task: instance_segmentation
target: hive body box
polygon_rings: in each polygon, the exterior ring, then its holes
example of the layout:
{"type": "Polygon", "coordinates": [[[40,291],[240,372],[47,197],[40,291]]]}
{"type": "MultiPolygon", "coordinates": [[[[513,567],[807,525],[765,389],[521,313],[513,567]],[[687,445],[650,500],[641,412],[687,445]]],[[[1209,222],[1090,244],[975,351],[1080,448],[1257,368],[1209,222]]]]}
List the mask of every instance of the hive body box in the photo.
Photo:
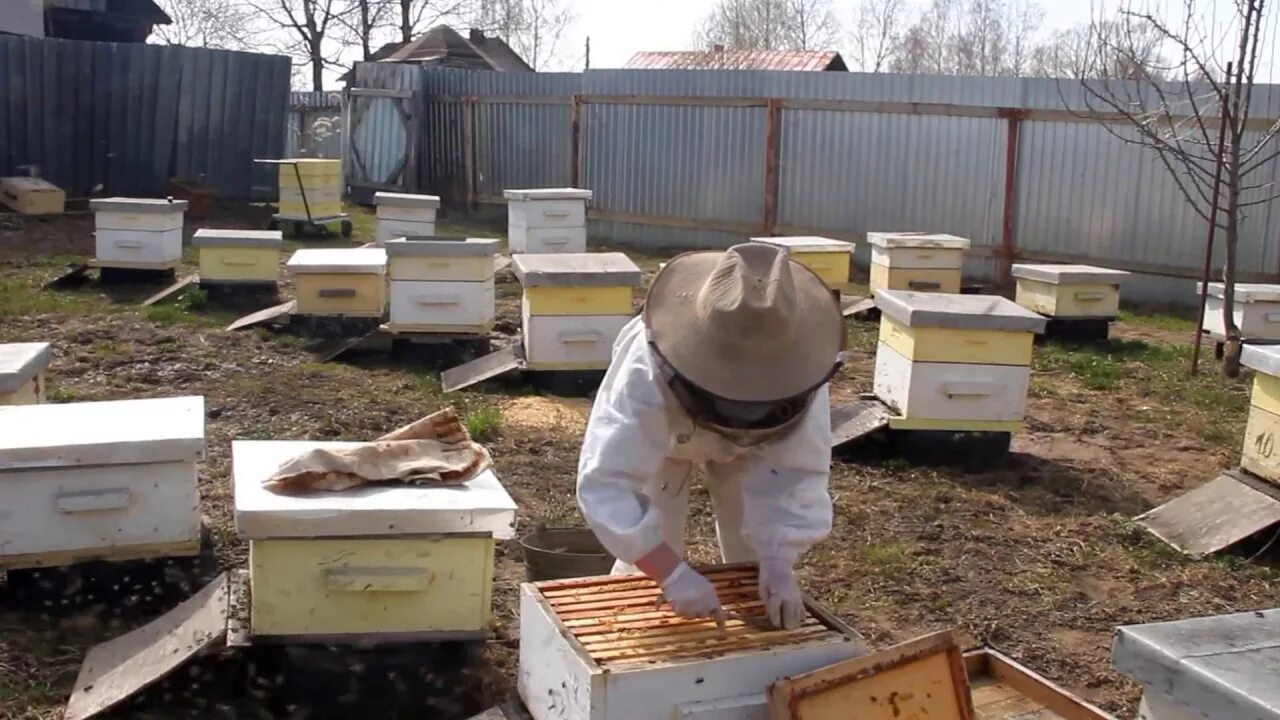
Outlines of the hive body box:
{"type": "Polygon", "coordinates": [[[21,176],[0,178],[0,201],[17,212],[26,215],[61,214],[65,208],[65,192],[51,183],[39,178],[21,176]]]}
{"type": "Polygon", "coordinates": [[[204,453],[204,402],[199,396],[163,399],[40,405],[0,408],[0,568],[56,566],[91,560],[118,560],[196,554],[200,544],[200,518],[196,463],[204,453]]]}
{"type": "Polygon", "coordinates": [[[795,237],[770,237],[752,238],[752,241],[776,246],[785,249],[793,258],[813,271],[832,289],[842,289],[848,285],[854,248],[853,243],[822,237],[793,236],[795,237]]]}
{"type": "Polygon", "coordinates": [[[421,236],[435,236],[436,212],[440,206],[440,200],[438,196],[409,194],[386,192],[377,192],[374,197],[377,213],[378,223],[376,241],[380,247],[393,238],[421,236]]]}
{"type": "Polygon", "coordinates": [[[659,609],[660,591],[652,581],[639,575],[590,578],[521,585],[519,694],[534,720],[769,720],[765,691],[772,682],[864,654],[864,644],[855,632],[813,607],[799,630],[776,630],[767,625],[758,595],[754,568],[727,567],[705,571],[728,611],[753,618],[750,623],[730,618],[722,634],[711,620],[677,618],[668,608],[659,609]]]}
{"type": "Polygon", "coordinates": [[[170,269],[181,263],[182,254],[184,214],[188,202],[179,200],[116,198],[91,200],[90,205],[95,214],[95,259],[98,266],[134,269],[170,269]]]}
{"type": "Polygon", "coordinates": [[[508,205],[509,252],[514,253],[582,253],[586,251],[586,203],[593,196],[590,190],[565,188],[556,189],[507,190],[503,193],[508,205]]]}
{"type": "Polygon", "coordinates": [[[1144,692],[1139,716],[1140,720],[1280,720],[1280,624],[1280,609],[1122,627],[1117,630],[1113,646],[1113,660],[1118,669],[1143,686],[1144,692]]]}
{"type": "Polygon", "coordinates": [[[202,284],[228,285],[233,284],[277,284],[280,254],[284,242],[281,231],[226,229],[200,229],[193,235],[192,244],[199,252],[199,276],[202,284]]]}
{"type": "Polygon", "coordinates": [[[388,327],[394,332],[488,333],[493,327],[495,314],[494,257],[500,250],[500,240],[477,238],[399,239],[388,240],[385,246],[388,259],[390,310],[388,327]]]}
{"type": "Polygon", "coordinates": [[[296,297],[296,313],[300,315],[358,317],[381,317],[386,307],[386,251],[381,248],[309,248],[296,251],[285,266],[294,278],[296,297]]]}
{"type": "Polygon", "coordinates": [[[926,233],[896,233],[870,232],[867,237],[872,251],[869,286],[871,291],[882,290],[909,290],[925,292],[959,293],[962,279],[963,254],[970,246],[970,240],[950,235],[926,233]]]}
{"type": "Polygon", "coordinates": [[[1280,433],[1280,346],[1245,345],[1242,350],[1240,363],[1256,371],[1251,394],[1251,404],[1246,427],[1242,452],[1241,467],[1275,484],[1280,484],[1280,449],[1275,441],[1280,433]]]}
{"type": "MultiPolygon", "coordinates": [[[[1280,341],[1280,285],[1247,283],[1236,283],[1234,292],[1233,313],[1234,322],[1244,339],[1274,341],[1280,341]]],[[[1206,300],[1203,330],[1219,338],[1225,337],[1225,325],[1223,320],[1224,286],[1220,283],[1210,283],[1206,300]]],[[[1203,283],[1197,283],[1197,294],[1203,292],[1203,283]]]]}
{"type": "Polygon", "coordinates": [[[392,484],[290,497],[276,494],[261,486],[282,463],[312,448],[342,449],[358,443],[274,442],[237,441],[232,444],[236,528],[250,543],[251,632],[255,638],[282,638],[303,642],[374,640],[388,641],[483,637],[489,623],[494,540],[512,538],[516,506],[491,470],[461,486],[433,487],[392,484]]]}
{"type": "Polygon", "coordinates": [[[1120,283],[1131,273],[1104,268],[1081,265],[1049,265],[1013,264],[1011,273],[1016,280],[1016,300],[1018,304],[1034,312],[1054,319],[1114,319],[1119,311],[1120,283]]]}
{"type": "Polygon", "coordinates": [[[882,311],[874,384],[876,396],[900,413],[889,425],[901,429],[1013,432],[1024,416],[1034,334],[1044,330],[1045,319],[1001,297],[976,295],[956,295],[879,290],[874,294],[877,307],[882,311]]]}
{"type": "Polygon", "coordinates": [[[607,368],[614,340],[633,315],[633,290],[642,283],[642,274],[637,266],[623,253],[574,253],[550,255],[513,255],[513,269],[523,287],[522,310],[525,362],[529,370],[597,370],[607,368]]]}
{"type": "Polygon", "coordinates": [[[0,345],[0,406],[41,404],[45,401],[45,372],[52,359],[52,353],[48,343],[13,343],[0,345]]]}
{"type": "Polygon", "coordinates": [[[311,219],[337,216],[342,213],[341,197],[342,193],[341,160],[305,158],[292,159],[288,163],[297,163],[296,170],[293,164],[280,164],[278,169],[280,194],[279,203],[279,214],[282,219],[307,220],[309,207],[311,219]],[[305,202],[302,194],[305,189],[305,202]]]}

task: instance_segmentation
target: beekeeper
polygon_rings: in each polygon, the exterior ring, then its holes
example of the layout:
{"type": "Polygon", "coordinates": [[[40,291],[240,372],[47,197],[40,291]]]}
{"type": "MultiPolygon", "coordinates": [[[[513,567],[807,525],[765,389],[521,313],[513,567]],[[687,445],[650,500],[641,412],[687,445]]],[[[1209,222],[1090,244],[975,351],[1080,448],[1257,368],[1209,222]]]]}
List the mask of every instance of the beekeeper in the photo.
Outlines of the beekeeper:
{"type": "Polygon", "coordinates": [[[642,572],[660,583],[664,596],[678,614],[694,617],[719,616],[722,607],[712,584],[683,560],[689,489],[699,465],[704,468],[724,562],[759,562],[759,592],[774,626],[796,628],[806,615],[794,568],[802,554],[830,533],[833,509],[828,490],[831,434],[827,383],[839,366],[845,338],[842,315],[830,291],[818,276],[771,245],[747,242],[724,251],[692,252],[673,258],[654,280],[641,315],[624,327],[614,344],[611,364],[593,404],[579,462],[577,498],[584,517],[603,544],[618,560],[613,573],[642,572]]]}

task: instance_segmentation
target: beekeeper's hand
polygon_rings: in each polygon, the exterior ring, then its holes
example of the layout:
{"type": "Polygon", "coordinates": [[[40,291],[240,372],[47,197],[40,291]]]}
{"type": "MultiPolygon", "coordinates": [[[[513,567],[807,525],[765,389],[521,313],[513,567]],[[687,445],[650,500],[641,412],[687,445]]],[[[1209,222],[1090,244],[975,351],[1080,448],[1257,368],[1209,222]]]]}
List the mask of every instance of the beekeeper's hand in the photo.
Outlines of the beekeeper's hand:
{"type": "Polygon", "coordinates": [[[677,614],[687,617],[716,617],[721,611],[721,604],[714,587],[707,579],[684,562],[680,562],[661,584],[662,593],[677,614]]]}
{"type": "Polygon", "coordinates": [[[770,622],[776,627],[788,629],[798,628],[802,623],[806,614],[802,592],[795,578],[793,569],[784,562],[773,560],[764,560],[760,562],[759,575],[759,589],[761,598],[765,605],[770,622]]]}

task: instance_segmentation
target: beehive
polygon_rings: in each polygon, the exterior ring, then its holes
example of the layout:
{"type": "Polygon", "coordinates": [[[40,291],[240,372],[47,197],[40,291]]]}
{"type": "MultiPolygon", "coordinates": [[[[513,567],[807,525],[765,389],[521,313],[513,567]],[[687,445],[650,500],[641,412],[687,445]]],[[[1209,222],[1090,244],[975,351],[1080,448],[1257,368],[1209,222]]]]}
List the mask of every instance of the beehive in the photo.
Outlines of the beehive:
{"type": "Polygon", "coordinates": [[[377,209],[378,226],[376,236],[376,243],[381,246],[391,239],[418,236],[435,236],[436,211],[440,206],[440,200],[438,196],[408,194],[387,192],[377,192],[373,198],[377,209]]]}
{"type": "Polygon", "coordinates": [[[834,289],[842,289],[848,285],[853,257],[854,243],[822,237],[802,236],[793,237],[770,237],[752,238],[753,241],[776,246],[784,249],[796,260],[815,272],[828,286],[834,289]]]}
{"type": "Polygon", "coordinates": [[[441,237],[437,238],[391,239],[385,245],[388,260],[390,309],[389,328],[397,332],[487,333],[493,326],[495,315],[494,259],[502,245],[497,239],[441,237]]]}
{"type": "Polygon", "coordinates": [[[183,229],[186,201],[158,199],[111,198],[91,200],[90,205],[95,214],[95,235],[96,261],[100,266],[138,269],[168,269],[180,264],[182,257],[183,229]]]}
{"type": "Polygon", "coordinates": [[[875,395],[900,414],[889,423],[899,429],[1012,432],[1024,416],[1034,334],[1043,331],[1047,320],[1002,297],[878,290],[874,299],[882,314],[874,380],[875,395]]]}
{"type": "Polygon", "coordinates": [[[45,371],[53,359],[49,343],[10,343],[0,345],[0,406],[41,404],[45,401],[45,371]]]}
{"type": "Polygon", "coordinates": [[[11,568],[67,565],[88,560],[116,560],[196,554],[200,539],[200,517],[196,463],[204,454],[204,405],[202,397],[18,406],[0,409],[0,568],[11,568]]]}
{"type": "Polygon", "coordinates": [[[488,470],[462,486],[436,487],[391,484],[296,496],[278,495],[263,487],[279,465],[312,448],[343,449],[357,443],[289,441],[279,442],[234,441],[232,445],[236,529],[250,544],[251,630],[255,637],[281,637],[318,642],[357,638],[383,640],[483,637],[489,622],[494,540],[512,538],[516,506],[493,472],[488,470]]]}
{"type": "Polygon", "coordinates": [[[1245,431],[1241,463],[1243,468],[1271,482],[1280,484],[1280,450],[1276,446],[1276,439],[1280,432],[1280,346],[1244,345],[1241,354],[1241,364],[1255,371],[1251,394],[1251,403],[1245,431]]]}
{"type": "Polygon", "coordinates": [[[358,317],[381,317],[386,307],[386,251],[381,248],[307,248],[296,251],[285,266],[294,277],[297,315],[358,317]]]}
{"type": "Polygon", "coordinates": [[[191,244],[199,250],[199,275],[202,283],[223,284],[275,284],[278,278],[280,254],[283,243],[282,232],[276,231],[201,228],[194,235],[191,244]]]}
{"type": "Polygon", "coordinates": [[[1038,314],[1057,319],[1114,319],[1118,312],[1121,282],[1131,273],[1099,267],[1080,265],[1053,265],[1013,264],[1011,274],[1016,280],[1016,303],[1038,314]]]}
{"type": "MultiPolygon", "coordinates": [[[[1243,338],[1254,340],[1280,340],[1280,284],[1237,283],[1234,287],[1233,302],[1233,319],[1243,338]]],[[[1215,337],[1224,338],[1226,333],[1223,315],[1224,284],[1220,283],[1209,283],[1202,329],[1215,337]]],[[[1203,293],[1203,283],[1197,283],[1197,294],[1203,293]]]]}
{"type": "Polygon", "coordinates": [[[0,201],[17,212],[26,215],[61,214],[65,208],[65,192],[48,181],[39,178],[19,176],[0,178],[0,201]]]}
{"type": "Polygon", "coordinates": [[[871,246],[871,257],[869,286],[871,290],[909,290],[926,292],[959,293],[961,284],[964,252],[970,247],[970,240],[950,235],[927,233],[894,233],[868,232],[868,241],[871,246]]]}
{"type": "Polygon", "coordinates": [[[508,190],[503,193],[508,205],[509,252],[514,253],[582,253],[586,251],[586,202],[592,198],[591,190],[562,188],[552,189],[508,190]]]}
{"type": "Polygon", "coordinates": [[[284,219],[303,220],[336,216],[342,213],[342,193],[341,160],[309,158],[292,159],[278,167],[279,187],[279,216],[284,219]]]}
{"type": "Polygon", "coordinates": [[[525,363],[530,370],[594,370],[608,368],[614,339],[634,314],[633,292],[642,282],[642,274],[637,266],[623,253],[573,253],[548,255],[513,255],[514,272],[523,286],[522,309],[525,363]]]}
{"type": "Polygon", "coordinates": [[[811,604],[803,625],[795,630],[777,630],[768,625],[759,597],[755,567],[730,566],[706,571],[730,617],[722,633],[713,621],[681,618],[661,603],[661,592],[653,581],[638,575],[587,578],[521,585],[518,694],[535,720],[590,718],[594,720],[669,720],[673,718],[768,718],[765,694],[768,685],[784,677],[813,670],[864,653],[862,639],[852,630],[811,604]]]}

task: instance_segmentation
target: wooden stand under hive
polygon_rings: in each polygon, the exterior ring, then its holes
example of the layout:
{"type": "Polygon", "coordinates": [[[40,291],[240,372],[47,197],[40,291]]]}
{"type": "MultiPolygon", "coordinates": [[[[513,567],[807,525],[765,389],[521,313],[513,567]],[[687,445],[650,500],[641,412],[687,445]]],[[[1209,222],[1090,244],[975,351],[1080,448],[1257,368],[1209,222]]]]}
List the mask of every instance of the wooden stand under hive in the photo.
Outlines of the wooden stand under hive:
{"type": "Polygon", "coordinates": [[[521,588],[519,694],[534,720],[589,718],[596,720],[668,720],[672,718],[766,717],[766,689],[772,682],[862,654],[865,646],[858,634],[811,602],[804,624],[796,630],[780,630],[769,626],[758,594],[757,571],[753,566],[725,566],[705,571],[730,616],[722,631],[713,620],[682,619],[661,603],[661,591],[653,581],[642,576],[614,576],[525,584],[521,588]]]}
{"type": "Polygon", "coordinates": [[[0,345],[0,406],[39,404],[45,402],[45,373],[52,359],[52,354],[49,343],[10,343],[0,345]]]}
{"type": "Polygon", "coordinates": [[[592,191],[572,188],[548,189],[505,190],[504,195],[508,205],[508,244],[510,253],[585,253],[587,244],[586,219],[586,202],[592,198],[592,191]]]}

